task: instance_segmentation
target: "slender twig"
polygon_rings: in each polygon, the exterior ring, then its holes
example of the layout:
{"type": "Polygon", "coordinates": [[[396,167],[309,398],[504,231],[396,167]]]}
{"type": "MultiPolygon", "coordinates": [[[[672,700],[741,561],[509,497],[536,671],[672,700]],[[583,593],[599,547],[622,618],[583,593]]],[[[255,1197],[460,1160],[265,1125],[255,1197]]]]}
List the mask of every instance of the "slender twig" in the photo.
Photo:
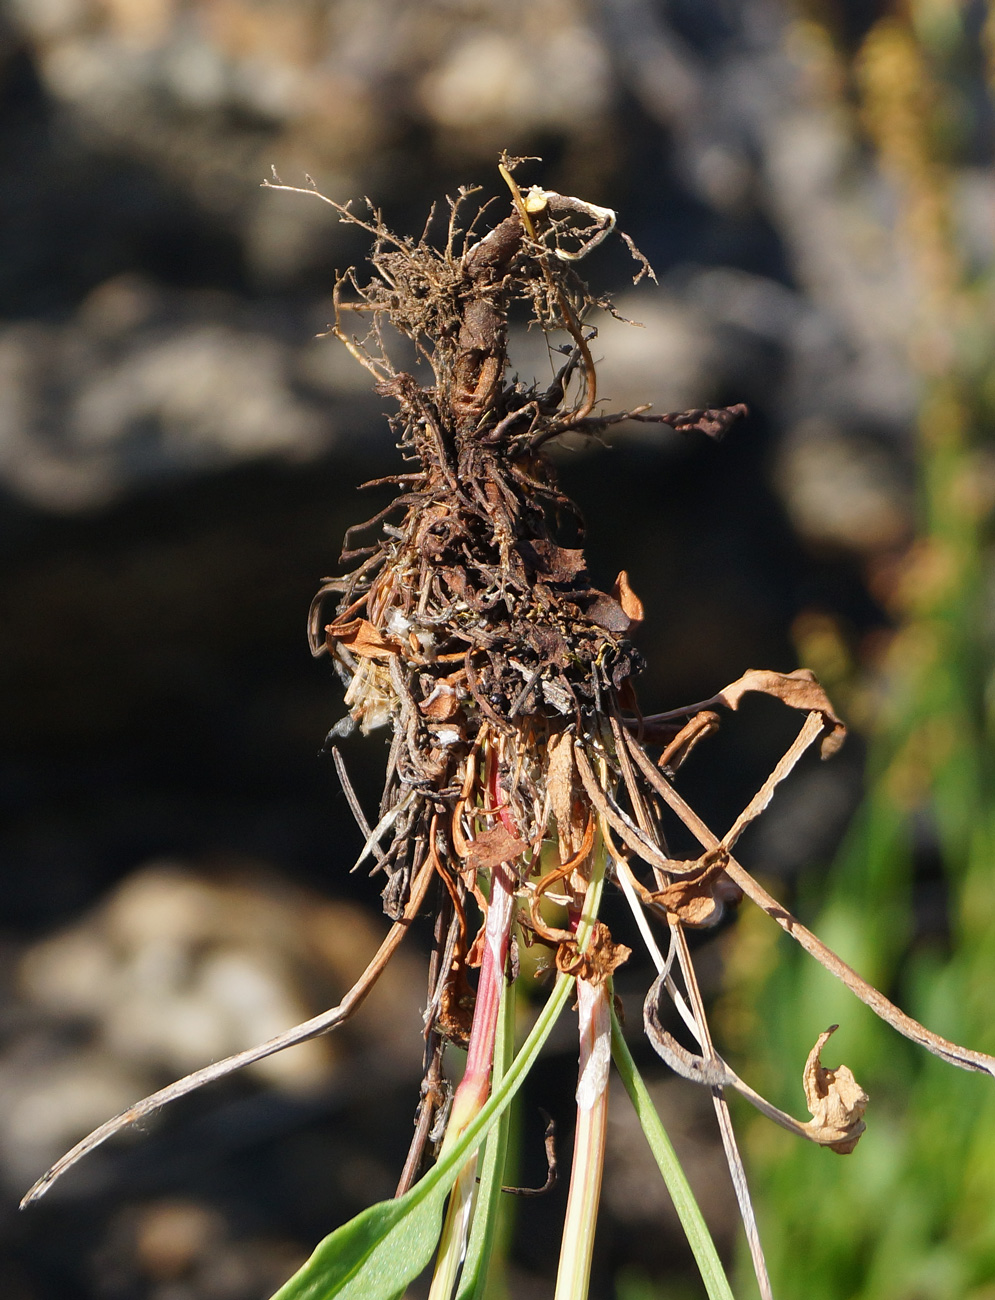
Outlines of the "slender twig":
{"type": "Polygon", "coordinates": [[[534,1198],[546,1195],[555,1188],[558,1178],[558,1164],[556,1152],[556,1125],[552,1117],[544,1110],[540,1109],[540,1113],[544,1116],[546,1123],[544,1134],[544,1147],[547,1163],[547,1175],[543,1185],[537,1188],[502,1186],[501,1192],[523,1198],[534,1198]]]}
{"type": "MultiPolygon", "coordinates": [[[[336,745],[331,747],[331,753],[339,780],[348,805],[358,826],[364,837],[364,841],[370,842],[372,831],[349,777],[341,752],[336,745]]],[[[372,850],[379,864],[383,865],[386,857],[375,840],[372,845],[372,850]]]]}

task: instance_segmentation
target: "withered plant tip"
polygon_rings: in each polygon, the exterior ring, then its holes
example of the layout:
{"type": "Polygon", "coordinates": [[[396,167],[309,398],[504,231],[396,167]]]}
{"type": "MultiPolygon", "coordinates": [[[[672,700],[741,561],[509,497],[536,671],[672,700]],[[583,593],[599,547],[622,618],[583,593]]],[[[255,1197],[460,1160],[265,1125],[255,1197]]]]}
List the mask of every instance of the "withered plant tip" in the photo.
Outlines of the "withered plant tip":
{"type": "MultiPolygon", "coordinates": [[[[892,1026],[954,1064],[995,1074],[995,1060],[941,1040],[891,1005],[773,900],[732,856],[732,846],[814,741],[828,758],[846,732],[813,674],[753,670],[702,703],[643,716],[633,686],[642,661],[631,640],[644,612],[623,571],[609,592],[593,585],[581,545],[563,543],[568,518],[575,543],[584,538],[580,512],[560,489],[544,444],[565,433],[596,435],[633,418],[719,438],[746,412],[742,405],[653,415],[646,407],[610,413],[599,411],[591,314],[606,303],[593,299],[573,267],[616,229],[614,211],[536,187],[522,194],[512,176],[519,160],[504,158],[500,168],[511,192],[510,211],[487,232],[470,188],[450,202],[442,242],[394,236],[371,205],[366,219],[310,188],[302,189],[372,236],[370,279],[349,270],[336,282],[331,330],[397,407],[391,424],[408,471],[381,481],[399,489],[390,505],[346,534],[341,561],[350,571],[324,580],[310,610],[309,635],[313,655],[328,655],[344,684],[347,713],[328,739],[388,727],[391,736],[383,794],[374,818],[364,816],[336,748],[335,764],[365,842],[359,861],[384,877],[383,907],[395,926],[359,982],[338,1007],[252,1050],[207,1067],[144,1100],[84,1139],[30,1190],[25,1204],[105,1138],[188,1091],[282,1048],[330,1030],[358,1007],[426,898],[434,898],[434,933],[425,1022],[425,1073],[414,1138],[398,1191],[413,1185],[448,1101],[441,1063],[447,1042],[469,1047],[467,1075],[453,1103],[447,1134],[460,1132],[487,1089],[499,984],[508,965],[512,924],[523,943],[547,945],[557,971],[578,981],[588,1043],[579,1102],[595,1111],[605,1093],[611,973],[629,955],[595,916],[603,869],[621,885],[660,972],[645,1002],[645,1032],[668,1066],[712,1092],[763,1295],[771,1294],[722,1089],[734,1086],[777,1123],[839,1152],[851,1151],[864,1128],[866,1096],[846,1068],[824,1069],[819,1056],[830,1031],[821,1035],[803,1071],[812,1120],[801,1124],[758,1096],[720,1057],[712,1044],[684,930],[715,923],[726,904],[746,894],[892,1026]],[[804,715],[798,737],[724,837],[713,835],[676,792],[672,779],[690,752],[751,690],[773,696],[804,715]],[[543,330],[561,363],[546,385],[508,379],[509,317],[515,312],[543,330]],[[675,814],[701,842],[702,857],[675,861],[667,848],[663,820],[675,814]],[[700,1055],[681,1047],[660,1023],[658,1001],[667,992],[699,1045],[700,1055]],[[388,352],[386,325],[410,339],[425,375],[398,370],[388,352]],[[566,927],[551,927],[543,917],[542,899],[552,894],[568,909],[566,927]],[[645,913],[666,926],[670,955],[663,959],[645,913]],[[476,993],[467,973],[481,966],[476,993]]],[[[624,235],[642,276],[651,268],[624,235]]]]}

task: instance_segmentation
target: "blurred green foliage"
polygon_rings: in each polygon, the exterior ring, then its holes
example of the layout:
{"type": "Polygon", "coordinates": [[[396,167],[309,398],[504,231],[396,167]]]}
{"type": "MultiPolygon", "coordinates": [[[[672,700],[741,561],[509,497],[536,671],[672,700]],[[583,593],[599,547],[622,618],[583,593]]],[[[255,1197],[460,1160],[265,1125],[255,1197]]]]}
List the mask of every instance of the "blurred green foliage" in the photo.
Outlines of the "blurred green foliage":
{"type": "MultiPolygon", "coordinates": [[[[802,880],[796,911],[848,961],[930,1029],[980,1050],[995,1051],[995,675],[992,668],[990,494],[983,489],[991,452],[995,277],[991,268],[969,275],[961,263],[949,204],[956,121],[965,114],[965,71],[980,48],[968,7],[932,0],[873,25],[853,59],[839,54],[841,94],[860,108],[854,116],[895,196],[895,232],[916,278],[918,314],[909,324],[909,350],[922,384],[918,428],[919,535],[896,564],[884,589],[896,630],[883,657],[840,674],[841,694],[862,692],[874,702],[867,715],[868,794],[835,862],[802,880]]],[[[837,1021],[843,1026],[832,1044],[870,1094],[867,1132],[853,1155],[843,1158],[793,1141],[757,1117],[743,1117],[761,1228],[776,1294],[813,1300],[978,1300],[995,1298],[995,1080],[951,1068],[900,1038],[761,918],[744,913],[730,952],[728,993],[721,1015],[739,1046],[741,1071],[780,1105],[799,1110],[801,1065],[818,1032],[837,1021]]],[[[740,1273],[742,1294],[753,1293],[745,1250],[740,1273]]]]}

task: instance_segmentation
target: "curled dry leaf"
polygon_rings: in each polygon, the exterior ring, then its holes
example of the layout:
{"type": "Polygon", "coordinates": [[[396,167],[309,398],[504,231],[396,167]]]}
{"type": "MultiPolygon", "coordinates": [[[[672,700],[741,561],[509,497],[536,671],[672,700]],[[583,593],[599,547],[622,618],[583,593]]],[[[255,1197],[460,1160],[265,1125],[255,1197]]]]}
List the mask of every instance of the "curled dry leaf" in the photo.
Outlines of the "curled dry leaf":
{"type": "Polygon", "coordinates": [[[343,646],[356,656],[360,658],[388,659],[401,653],[401,648],[396,641],[384,636],[370,621],[364,618],[355,618],[345,622],[329,624],[325,629],[328,647],[333,650],[336,644],[343,646]]]}
{"type": "MultiPolygon", "coordinates": [[[[954,1043],[929,1030],[904,1012],[858,974],[760,885],[734,857],[730,856],[724,871],[730,882],[755,903],[807,952],[879,1017],[902,1035],[949,1063],[965,1070],[982,1072],[995,1079],[995,1057],[954,1043]]],[[[625,743],[642,774],[706,849],[719,849],[723,844],[678,792],[663,776],[632,735],[626,734],[625,743]]],[[[578,754],[578,768],[587,788],[584,767],[578,754]]]]}
{"type": "Polygon", "coordinates": [[[720,718],[714,711],[706,710],[696,714],[667,745],[658,761],[658,765],[666,774],[674,776],[700,741],[715,733],[720,728],[720,718]]]}
{"type": "Polygon", "coordinates": [[[807,712],[817,712],[822,716],[825,730],[820,749],[822,758],[828,758],[838,751],[846,736],[846,726],[835,712],[823,688],[810,670],[802,668],[786,674],[773,671],[752,669],[718,693],[714,700],[725,704],[731,709],[736,710],[743,695],[749,692],[759,692],[773,696],[790,707],[807,712]]]}
{"type": "Polygon", "coordinates": [[[614,942],[607,926],[598,920],[594,926],[585,950],[580,952],[575,941],[571,939],[560,943],[556,953],[556,967],[562,973],[574,976],[581,981],[600,986],[604,984],[618,967],[626,962],[631,954],[631,948],[614,942]]]}
{"type": "Polygon", "coordinates": [[[633,633],[643,622],[645,615],[643,603],[633,590],[629,582],[627,570],[621,570],[618,575],[611,594],[616,601],[620,604],[629,621],[628,633],[633,633]]]}
{"type": "Polygon", "coordinates": [[[479,834],[469,845],[468,863],[475,872],[490,871],[504,863],[512,862],[528,849],[528,844],[507,830],[503,824],[499,824],[479,834]]]}
{"type": "Polygon", "coordinates": [[[807,1106],[813,1118],[806,1126],[810,1131],[813,1140],[840,1154],[848,1154],[853,1151],[866,1126],[863,1117],[869,1099],[847,1066],[841,1065],[834,1070],[828,1069],[821,1064],[821,1050],[838,1027],[834,1025],[820,1035],[806,1062],[803,1077],[807,1106]]]}
{"type": "Polygon", "coordinates": [[[820,1057],[822,1047],[838,1026],[834,1026],[820,1036],[806,1062],[803,1078],[807,1104],[813,1119],[804,1124],[775,1106],[746,1083],[710,1046],[701,1056],[686,1049],[662,1025],[659,1014],[659,999],[667,978],[662,974],[651,987],[644,1004],[644,1026],[648,1041],[664,1062],[681,1077],[711,1088],[733,1087],[765,1116],[792,1133],[841,1154],[851,1153],[866,1127],[863,1118],[868,1098],[845,1065],[831,1071],[822,1067],[820,1057]]]}
{"type": "Polygon", "coordinates": [[[705,927],[717,921],[723,912],[723,901],[716,897],[716,887],[728,861],[728,854],[722,849],[704,854],[698,861],[701,869],[699,874],[677,879],[649,895],[649,901],[662,907],[673,917],[691,927],[705,927]]]}

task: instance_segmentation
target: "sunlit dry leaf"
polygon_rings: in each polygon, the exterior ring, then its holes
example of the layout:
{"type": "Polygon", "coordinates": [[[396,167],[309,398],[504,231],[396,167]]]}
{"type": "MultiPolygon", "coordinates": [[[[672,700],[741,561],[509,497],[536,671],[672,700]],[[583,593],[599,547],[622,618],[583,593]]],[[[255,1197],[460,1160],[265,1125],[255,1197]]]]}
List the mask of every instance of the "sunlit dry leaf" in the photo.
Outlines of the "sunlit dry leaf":
{"type": "Polygon", "coordinates": [[[338,1005],[257,1045],[204,1067],[146,1097],[100,1126],[79,1142],[38,1179],[22,1200],[21,1208],[42,1196],[51,1184],[86,1155],[114,1135],[153,1114],[173,1101],[234,1072],[293,1046],[323,1035],[348,1019],[367,997],[423,904],[433,875],[432,865],[428,861],[423,866],[411,890],[404,916],[394,924],[364,972],[338,1005]]]}
{"type": "Polygon", "coordinates": [[[786,674],[770,670],[749,670],[739,679],[723,689],[715,698],[735,711],[738,707],[742,696],[749,692],[759,692],[773,696],[790,707],[804,711],[815,711],[822,715],[826,731],[820,750],[822,758],[827,758],[838,751],[846,736],[846,726],[835,712],[823,688],[810,670],[802,668],[786,674]]]}
{"type": "Polygon", "coordinates": [[[720,727],[720,717],[712,711],[706,710],[696,714],[667,745],[658,761],[658,767],[673,776],[687,759],[700,741],[715,733],[720,727]]]}
{"type": "Polygon", "coordinates": [[[360,658],[388,659],[402,653],[402,647],[395,641],[386,637],[367,619],[358,618],[342,623],[333,623],[325,627],[327,643],[332,650],[335,644],[341,645],[360,658]]]}
{"type": "MultiPolygon", "coordinates": [[[[907,1038],[951,1064],[963,1069],[985,1073],[995,1079],[995,1057],[951,1042],[927,1029],[892,1003],[848,965],[761,886],[731,855],[724,871],[731,882],[754,902],[827,970],[839,980],[879,1017],[907,1038]]],[[[707,849],[718,849],[722,843],[671,784],[662,775],[632,736],[626,734],[626,743],[637,765],[654,789],[707,849]]],[[[578,753],[578,769],[588,789],[585,768],[578,753]]]]}
{"type": "Polygon", "coordinates": [[[460,710],[460,701],[455,691],[448,687],[440,686],[428,699],[421,702],[418,707],[422,715],[432,722],[447,722],[452,720],[460,710]]]}
{"type": "Polygon", "coordinates": [[[612,596],[620,605],[629,620],[629,632],[633,633],[643,622],[645,615],[643,603],[630,586],[627,570],[621,570],[613,587],[612,596]]]}
{"type": "Polygon", "coordinates": [[[840,1154],[850,1154],[866,1128],[863,1117],[869,1099],[847,1066],[841,1065],[834,1070],[823,1067],[821,1063],[821,1050],[838,1027],[834,1025],[820,1035],[806,1062],[803,1078],[807,1106],[813,1118],[806,1127],[810,1130],[813,1140],[840,1154]]]}
{"type": "Polygon", "coordinates": [[[511,862],[528,849],[528,844],[508,831],[503,824],[499,824],[478,835],[469,845],[468,863],[476,871],[490,871],[504,863],[511,862]]]}
{"type": "Polygon", "coordinates": [[[578,848],[584,833],[585,820],[574,810],[574,784],[575,768],[573,756],[573,736],[568,732],[562,732],[551,737],[547,749],[547,789],[553,814],[557,828],[561,862],[566,862],[578,848]]]}
{"type": "Polygon", "coordinates": [[[708,926],[718,920],[723,910],[722,902],[716,898],[716,887],[729,856],[723,852],[713,854],[707,854],[700,860],[702,869],[699,875],[675,880],[650,896],[650,901],[665,908],[668,913],[687,925],[694,927],[708,926]]]}
{"type": "Polygon", "coordinates": [[[649,1041],[662,1060],[680,1076],[704,1086],[715,1088],[733,1087],[763,1114],[789,1132],[842,1154],[851,1153],[865,1128],[863,1116],[868,1099],[847,1067],[841,1066],[835,1071],[823,1069],[819,1057],[821,1050],[836,1026],[821,1035],[807,1061],[803,1079],[808,1107],[814,1119],[804,1124],[775,1106],[741,1079],[736,1073],[710,1046],[707,1053],[698,1055],[683,1047],[661,1023],[659,1011],[659,999],[666,982],[662,974],[651,987],[644,1004],[644,1027],[649,1041]]]}
{"type": "Polygon", "coordinates": [[[631,949],[623,944],[615,943],[607,926],[598,920],[594,926],[585,950],[580,952],[575,941],[567,939],[559,945],[556,954],[556,967],[562,973],[571,975],[583,982],[600,985],[610,978],[615,970],[631,957],[631,949]]]}
{"type": "Polygon", "coordinates": [[[764,782],[760,789],[723,837],[722,844],[726,849],[731,849],[747,826],[767,808],[779,784],[788,776],[807,749],[823,733],[824,721],[818,710],[811,710],[793,743],[781,758],[764,782]]]}

